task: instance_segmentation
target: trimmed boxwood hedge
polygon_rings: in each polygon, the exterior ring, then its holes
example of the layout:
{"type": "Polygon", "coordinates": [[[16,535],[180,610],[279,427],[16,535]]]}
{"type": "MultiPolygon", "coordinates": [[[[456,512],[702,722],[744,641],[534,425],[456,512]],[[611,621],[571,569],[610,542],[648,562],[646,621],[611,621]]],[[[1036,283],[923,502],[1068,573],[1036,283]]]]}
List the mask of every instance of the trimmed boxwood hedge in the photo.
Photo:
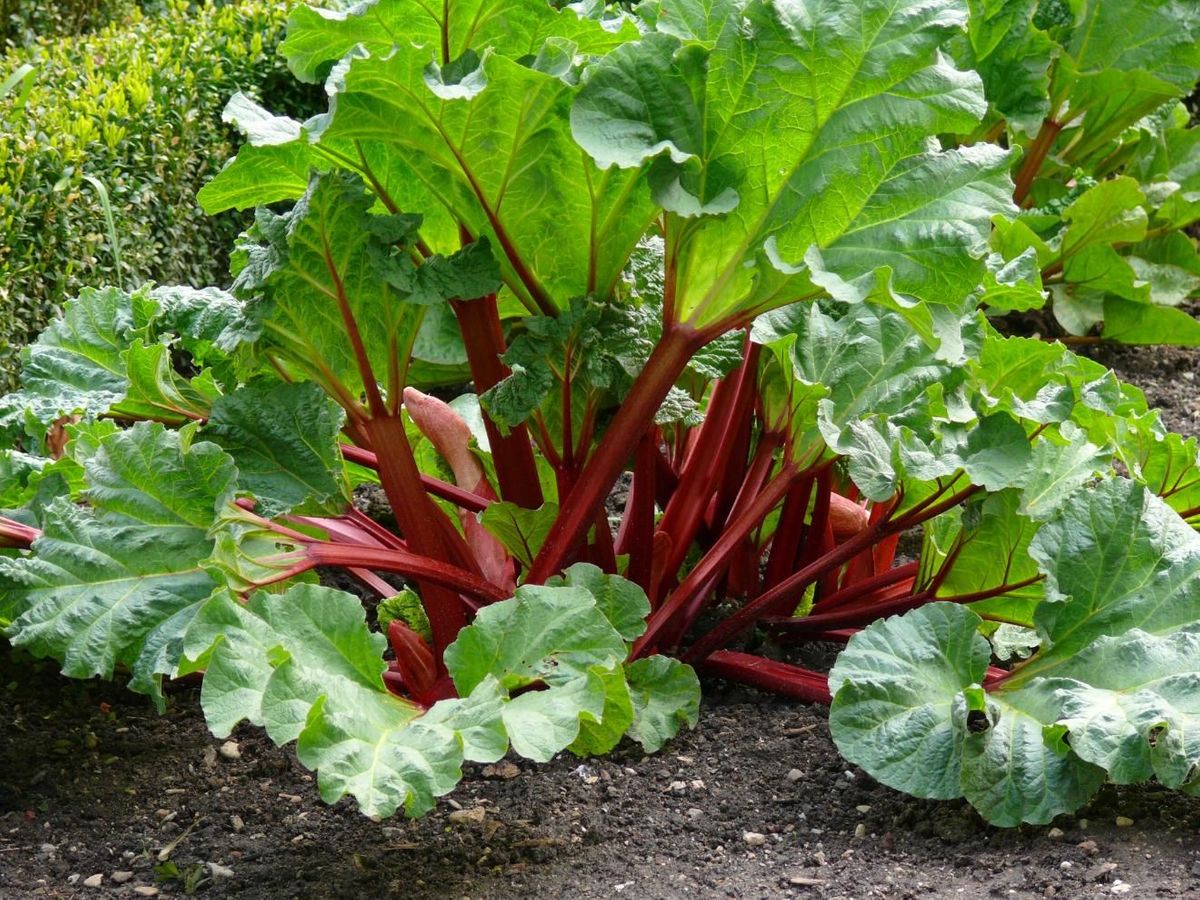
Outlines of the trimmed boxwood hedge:
{"type": "MultiPolygon", "coordinates": [[[[86,284],[159,282],[216,283],[226,276],[225,250],[245,223],[242,216],[205,217],[195,202],[195,194],[232,154],[235,135],[219,118],[226,100],[239,89],[257,96],[263,84],[293,84],[275,50],[283,35],[289,3],[276,0],[236,0],[226,3],[163,0],[145,10],[127,3],[117,16],[94,33],[40,38],[27,46],[10,49],[0,68],[0,80],[26,63],[36,66],[30,91],[15,90],[0,102],[0,393],[10,388],[17,349],[42,328],[59,304],[86,284]],[[87,175],[101,181],[109,195],[120,245],[121,271],[115,271],[103,206],[87,175]]],[[[303,115],[306,97],[296,95],[264,97],[272,107],[303,115]]]]}

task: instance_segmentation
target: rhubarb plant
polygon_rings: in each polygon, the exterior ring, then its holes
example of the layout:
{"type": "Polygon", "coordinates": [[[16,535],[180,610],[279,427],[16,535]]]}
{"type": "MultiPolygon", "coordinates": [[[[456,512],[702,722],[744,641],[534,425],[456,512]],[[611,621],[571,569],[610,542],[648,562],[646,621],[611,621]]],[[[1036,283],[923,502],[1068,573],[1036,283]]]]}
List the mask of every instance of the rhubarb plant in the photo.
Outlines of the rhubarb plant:
{"type": "Polygon", "coordinates": [[[1172,0],[1004,0],[970,0],[968,30],[951,47],[956,60],[979,71],[989,103],[988,114],[962,141],[1003,141],[1022,150],[1014,171],[1014,200],[1022,209],[1014,220],[998,223],[990,241],[994,254],[981,296],[993,313],[1049,309],[1039,324],[1043,331],[1136,344],[1200,344],[1200,328],[1181,306],[1200,289],[1200,258],[1186,228],[1200,219],[1200,133],[1182,102],[1200,79],[1200,12],[1194,4],[1172,0]]]}
{"type": "Polygon", "coordinates": [[[979,9],[954,0],[641,4],[634,13],[527,1],[424,6],[405,0],[377,0],[342,10],[296,9],[284,49],[298,78],[325,81],[330,111],[300,124],[235,96],[226,112],[249,142],[200,195],[208,210],[257,206],[255,222],[234,248],[232,287],[85,291],[24,354],[23,388],[0,401],[0,615],[8,639],[81,678],[128,670],[131,686],[162,704],[162,680],[202,672],[201,705],[218,736],[247,720],[296,750],[329,801],[350,794],[367,815],[421,814],[458,782],[464,762],[604,753],[628,737],[652,752],[698,718],[699,672],[832,706],[831,729],[844,755],[884,782],[923,797],[965,796],[995,823],[1040,822],[1083,804],[1105,778],[1195,789],[1200,748],[1192,738],[1200,475],[1195,441],[1167,433],[1139,391],[1058,343],[1002,334],[984,311],[1030,259],[997,244],[1029,227],[1013,197],[1019,155],[982,140],[950,144],[995,120],[986,53],[962,65],[979,9]],[[804,666],[804,642],[845,644],[832,673],[804,666]],[[357,595],[318,582],[333,568],[358,583],[357,595]],[[910,557],[897,551],[905,532],[920,540],[910,557]]]}

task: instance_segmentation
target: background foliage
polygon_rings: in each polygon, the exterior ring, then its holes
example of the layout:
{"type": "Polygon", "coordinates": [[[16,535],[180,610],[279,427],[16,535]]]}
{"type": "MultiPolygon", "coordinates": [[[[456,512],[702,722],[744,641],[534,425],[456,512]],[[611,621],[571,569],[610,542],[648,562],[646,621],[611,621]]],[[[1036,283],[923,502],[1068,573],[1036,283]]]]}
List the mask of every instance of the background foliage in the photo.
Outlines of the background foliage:
{"type": "Polygon", "coordinates": [[[28,63],[36,66],[27,96],[21,89],[0,100],[0,279],[0,392],[11,387],[16,349],[37,333],[64,299],[90,283],[157,281],[209,283],[225,278],[227,248],[246,221],[240,215],[206,217],[195,203],[195,194],[233,152],[234,133],[221,123],[220,111],[231,94],[243,89],[303,116],[309,92],[296,87],[276,53],[290,3],[249,0],[226,4],[168,1],[145,10],[124,0],[54,4],[26,4],[17,12],[8,0],[2,17],[5,41],[12,42],[36,28],[40,35],[26,47],[11,47],[0,68],[5,75],[28,63]],[[100,179],[110,195],[121,245],[122,272],[114,272],[102,205],[86,175],[100,179]],[[91,24],[103,24],[96,32],[60,37],[62,31],[84,30],[91,24]]]}

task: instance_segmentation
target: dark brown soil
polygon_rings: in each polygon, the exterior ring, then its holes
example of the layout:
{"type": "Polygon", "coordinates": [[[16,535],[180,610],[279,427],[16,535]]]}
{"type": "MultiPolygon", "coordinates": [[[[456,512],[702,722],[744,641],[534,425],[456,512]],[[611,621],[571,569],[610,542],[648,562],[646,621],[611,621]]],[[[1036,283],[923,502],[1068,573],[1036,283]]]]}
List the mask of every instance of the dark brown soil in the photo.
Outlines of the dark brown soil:
{"type": "MultiPolygon", "coordinates": [[[[1048,827],[999,830],[987,827],[965,803],[916,801],[881,786],[840,760],[829,738],[823,711],[717,684],[708,685],[701,724],[652,758],[629,746],[600,761],[564,757],[542,767],[522,761],[469,769],[461,787],[422,821],[371,822],[345,802],[326,807],[292,752],[274,747],[258,729],[242,728],[224,754],[204,726],[194,686],[176,690],[164,718],[117,685],[61,679],[48,664],[17,658],[0,648],[0,897],[139,897],[150,893],[249,898],[490,898],[1061,897],[1200,897],[1200,801],[1151,786],[1104,790],[1089,807],[1048,827]]],[[[1200,407],[1194,382],[1199,351],[1100,348],[1093,355],[1145,389],[1170,426],[1187,434],[1200,432],[1200,407]]]]}

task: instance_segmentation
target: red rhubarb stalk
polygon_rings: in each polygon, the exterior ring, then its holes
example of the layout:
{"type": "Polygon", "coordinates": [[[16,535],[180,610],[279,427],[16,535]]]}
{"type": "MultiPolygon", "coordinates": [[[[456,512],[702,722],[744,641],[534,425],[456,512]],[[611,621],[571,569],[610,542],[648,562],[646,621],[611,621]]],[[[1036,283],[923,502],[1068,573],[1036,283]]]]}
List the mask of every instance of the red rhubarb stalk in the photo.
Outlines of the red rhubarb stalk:
{"type": "Polygon", "coordinates": [[[585,530],[593,523],[595,514],[636,448],[638,441],[651,425],[656,412],[695,351],[704,342],[699,333],[686,326],[668,323],[662,338],[634,383],[629,396],[618,410],[593,456],[589,459],[570,494],[566,499],[526,579],[527,583],[540,584],[559,571],[568,557],[583,538],[585,530]]]}
{"type": "MultiPolygon", "coordinates": [[[[506,349],[495,294],[472,300],[452,302],[465,345],[476,393],[484,393],[509,375],[511,370],[500,360],[506,349]]],[[[503,435],[484,410],[484,420],[502,497],[526,508],[536,508],[542,506],[543,498],[528,430],[523,424],[513,428],[507,435],[503,435]]]]}
{"type": "Polygon", "coordinates": [[[827,676],[819,672],[745,653],[725,650],[715,652],[703,661],[702,667],[707,673],[753,686],[764,690],[798,699],[827,705],[832,702],[827,676]]]}

